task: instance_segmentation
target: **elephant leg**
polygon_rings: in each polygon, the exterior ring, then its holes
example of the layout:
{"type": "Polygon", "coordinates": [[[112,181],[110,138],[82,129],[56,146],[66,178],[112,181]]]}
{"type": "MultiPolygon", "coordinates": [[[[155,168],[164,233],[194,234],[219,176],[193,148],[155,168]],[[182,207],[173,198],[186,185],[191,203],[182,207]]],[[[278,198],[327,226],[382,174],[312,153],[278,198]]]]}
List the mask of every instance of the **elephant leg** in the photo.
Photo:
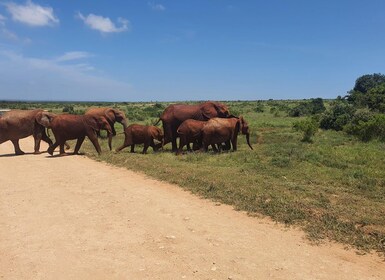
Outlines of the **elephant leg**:
{"type": "Polygon", "coordinates": [[[56,142],[48,148],[47,152],[52,156],[54,151],[59,145],[59,144],[60,143],[56,142]]]}
{"type": "Polygon", "coordinates": [[[172,151],[175,152],[177,151],[177,140],[178,136],[177,131],[178,126],[176,126],[176,123],[175,125],[171,125],[171,137],[172,147],[172,151]]]}
{"type": "Polygon", "coordinates": [[[222,149],[226,151],[229,151],[231,148],[230,140],[226,141],[225,141],[224,145],[222,145],[222,149]]]}
{"type": "Polygon", "coordinates": [[[190,144],[191,143],[187,143],[186,145],[187,149],[187,151],[191,152],[192,150],[190,144]]]}
{"type": "Polygon", "coordinates": [[[40,136],[38,135],[35,136],[34,134],[34,154],[39,154],[40,146],[41,138],[41,134],[40,136]]]}
{"type": "Polygon", "coordinates": [[[185,137],[180,137],[179,146],[179,148],[177,152],[176,151],[177,156],[178,154],[182,154],[183,150],[183,146],[184,147],[186,143],[185,139],[186,141],[185,137]]]}
{"type": "Polygon", "coordinates": [[[193,148],[193,151],[199,150],[201,148],[202,144],[203,143],[199,143],[199,140],[195,140],[193,143],[192,150],[193,148]]]}
{"type": "Polygon", "coordinates": [[[202,151],[207,152],[208,152],[208,148],[209,144],[207,144],[204,142],[203,142],[201,147],[200,150],[200,151],[204,152],[202,151]]]}
{"type": "Polygon", "coordinates": [[[66,150],[69,150],[70,148],[70,146],[67,142],[67,140],[64,144],[66,150]]]}
{"type": "Polygon", "coordinates": [[[130,145],[126,145],[124,142],[123,145],[117,148],[116,151],[117,152],[121,151],[123,149],[128,146],[130,145]]]}
{"type": "Polygon", "coordinates": [[[96,133],[94,131],[93,133],[89,133],[88,136],[88,137],[92,143],[99,155],[101,154],[101,149],[97,139],[96,133]]]}
{"type": "Polygon", "coordinates": [[[130,152],[133,153],[134,153],[135,144],[131,144],[131,148],[130,152]]]}
{"type": "Polygon", "coordinates": [[[233,151],[236,151],[237,149],[237,137],[234,137],[231,141],[231,143],[233,147],[233,151]]]}
{"type": "Polygon", "coordinates": [[[142,154],[146,154],[147,152],[148,147],[149,147],[148,143],[145,143],[144,146],[142,153],[142,154]]]}
{"type": "Polygon", "coordinates": [[[33,132],[34,144],[34,154],[39,154],[40,147],[40,143],[42,138],[42,133],[43,129],[38,129],[33,132]]]}
{"type": "Polygon", "coordinates": [[[172,151],[175,152],[176,152],[177,148],[177,143],[176,139],[178,138],[174,137],[173,136],[172,143],[172,151]]]}
{"type": "Polygon", "coordinates": [[[21,155],[25,154],[20,148],[19,143],[19,139],[15,139],[17,140],[11,140],[12,144],[13,143],[16,156],[17,155],[21,155]]]}
{"type": "Polygon", "coordinates": [[[217,153],[220,151],[218,150],[216,145],[214,144],[211,145],[214,152],[217,153]]]}
{"type": "Polygon", "coordinates": [[[108,141],[108,145],[111,152],[112,149],[112,138],[113,134],[109,132],[107,132],[108,141]]]}
{"type": "Polygon", "coordinates": [[[151,139],[150,144],[150,145],[153,149],[154,152],[157,152],[158,150],[158,149],[153,139],[151,139]]]}
{"type": "Polygon", "coordinates": [[[48,144],[50,146],[54,145],[53,144],[52,140],[48,137],[48,136],[45,129],[42,131],[42,136],[41,140],[42,140],[48,144]]]}
{"type": "Polygon", "coordinates": [[[60,146],[59,150],[59,154],[62,155],[66,155],[64,148],[65,142],[61,142],[59,146],[60,146]]]}
{"type": "MultiPolygon", "coordinates": [[[[74,150],[74,154],[78,154],[80,148],[85,138],[85,136],[81,136],[83,137],[79,137],[77,140],[77,142],[74,150]]],[[[97,137],[96,134],[95,137],[97,137]]]]}
{"type": "Polygon", "coordinates": [[[132,138],[131,139],[131,134],[127,134],[126,132],[124,141],[122,145],[116,149],[116,152],[118,152],[125,148],[126,147],[131,146],[132,138]]]}

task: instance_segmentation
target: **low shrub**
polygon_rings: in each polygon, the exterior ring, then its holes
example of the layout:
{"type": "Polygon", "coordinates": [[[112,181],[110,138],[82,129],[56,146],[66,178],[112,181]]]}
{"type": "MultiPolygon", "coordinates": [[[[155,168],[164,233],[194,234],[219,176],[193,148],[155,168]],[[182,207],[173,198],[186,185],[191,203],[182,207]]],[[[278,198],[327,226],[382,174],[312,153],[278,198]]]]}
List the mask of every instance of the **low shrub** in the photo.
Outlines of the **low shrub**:
{"type": "Polygon", "coordinates": [[[319,127],[317,120],[314,118],[309,118],[304,120],[298,121],[293,124],[293,128],[297,131],[303,132],[303,136],[302,141],[305,142],[311,143],[312,142],[312,138],[315,134],[317,131],[319,127]]]}
{"type": "Polygon", "coordinates": [[[375,139],[377,139],[381,141],[385,141],[385,115],[381,114],[375,114],[369,115],[369,114],[362,117],[361,115],[361,119],[356,120],[353,118],[352,122],[348,124],[345,128],[345,130],[347,133],[355,136],[361,140],[366,142],[375,139]]]}
{"type": "Polygon", "coordinates": [[[337,102],[330,107],[330,109],[323,113],[320,119],[320,128],[325,129],[332,129],[338,131],[339,131],[343,130],[344,126],[350,122],[355,111],[355,108],[351,105],[345,102],[337,102]]]}

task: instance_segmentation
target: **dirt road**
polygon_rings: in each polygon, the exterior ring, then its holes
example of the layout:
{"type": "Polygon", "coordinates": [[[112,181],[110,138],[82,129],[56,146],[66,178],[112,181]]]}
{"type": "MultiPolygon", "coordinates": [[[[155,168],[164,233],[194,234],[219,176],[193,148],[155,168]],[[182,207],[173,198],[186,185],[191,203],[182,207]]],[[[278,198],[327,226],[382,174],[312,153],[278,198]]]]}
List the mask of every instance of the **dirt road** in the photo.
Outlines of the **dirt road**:
{"type": "MultiPolygon", "coordinates": [[[[285,228],[269,221],[250,217],[227,206],[218,206],[212,202],[200,199],[172,185],[150,179],[140,174],[93,161],[83,156],[49,157],[46,153],[39,155],[12,156],[13,149],[10,142],[0,145],[0,279],[286,279],[385,279],[385,262],[375,255],[358,256],[354,251],[344,250],[342,246],[333,244],[313,246],[306,241],[300,231],[285,228]]],[[[32,140],[28,138],[22,141],[21,146],[25,151],[32,151],[32,140]]]]}

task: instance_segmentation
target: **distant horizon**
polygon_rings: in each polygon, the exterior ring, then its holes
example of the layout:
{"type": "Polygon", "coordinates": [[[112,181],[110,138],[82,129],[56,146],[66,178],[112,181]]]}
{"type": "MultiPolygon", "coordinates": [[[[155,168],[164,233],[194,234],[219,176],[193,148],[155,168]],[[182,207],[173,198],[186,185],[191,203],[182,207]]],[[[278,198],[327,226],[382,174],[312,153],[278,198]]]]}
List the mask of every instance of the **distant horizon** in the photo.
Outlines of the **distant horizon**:
{"type": "Polygon", "coordinates": [[[0,99],[0,103],[9,103],[14,102],[19,103],[165,103],[188,102],[204,102],[208,101],[229,102],[247,102],[270,101],[303,101],[315,99],[320,98],[323,100],[333,100],[339,97],[333,98],[328,98],[316,97],[314,98],[291,99],[266,99],[244,100],[213,100],[209,99],[205,100],[174,100],[162,101],[158,100],[144,101],[108,101],[92,100],[88,101],[72,100],[18,100],[4,99],[0,99]]]}

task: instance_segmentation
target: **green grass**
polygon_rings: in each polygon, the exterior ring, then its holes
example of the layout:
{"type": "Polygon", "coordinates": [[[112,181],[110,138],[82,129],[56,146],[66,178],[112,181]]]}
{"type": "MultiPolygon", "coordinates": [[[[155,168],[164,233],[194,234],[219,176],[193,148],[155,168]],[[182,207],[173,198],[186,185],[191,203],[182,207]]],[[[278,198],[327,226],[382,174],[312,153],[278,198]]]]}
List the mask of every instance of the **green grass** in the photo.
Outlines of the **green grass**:
{"type": "MultiPolygon", "coordinates": [[[[375,141],[363,143],[341,132],[319,130],[314,137],[312,144],[301,142],[302,134],[291,129],[294,122],[300,119],[287,117],[287,109],[297,105],[298,101],[263,101],[263,113],[259,102],[233,102],[227,102],[231,111],[243,115],[248,122],[252,131],[251,140],[254,150],[249,149],[243,136],[239,136],[239,151],[218,154],[208,153],[193,153],[177,156],[170,152],[171,144],[166,145],[164,151],[153,153],[150,147],[148,155],[140,154],[142,147],[138,146],[135,154],[129,153],[129,147],[119,153],[108,151],[107,140],[100,140],[104,154],[98,156],[89,141],[85,141],[81,150],[92,158],[136,171],[142,172],[152,177],[175,184],[199,196],[223,203],[233,205],[236,209],[246,211],[251,215],[266,215],[276,221],[289,225],[300,226],[312,240],[318,241],[328,239],[343,243],[364,251],[375,250],[385,255],[385,178],[384,143],[375,141]]],[[[156,118],[156,114],[168,104],[161,105],[142,103],[117,104],[131,115],[130,123],[152,123],[156,118]]],[[[124,135],[118,134],[113,140],[114,149],[122,144],[124,135]]],[[[116,124],[117,132],[121,131],[121,126],[116,124]]]]}

